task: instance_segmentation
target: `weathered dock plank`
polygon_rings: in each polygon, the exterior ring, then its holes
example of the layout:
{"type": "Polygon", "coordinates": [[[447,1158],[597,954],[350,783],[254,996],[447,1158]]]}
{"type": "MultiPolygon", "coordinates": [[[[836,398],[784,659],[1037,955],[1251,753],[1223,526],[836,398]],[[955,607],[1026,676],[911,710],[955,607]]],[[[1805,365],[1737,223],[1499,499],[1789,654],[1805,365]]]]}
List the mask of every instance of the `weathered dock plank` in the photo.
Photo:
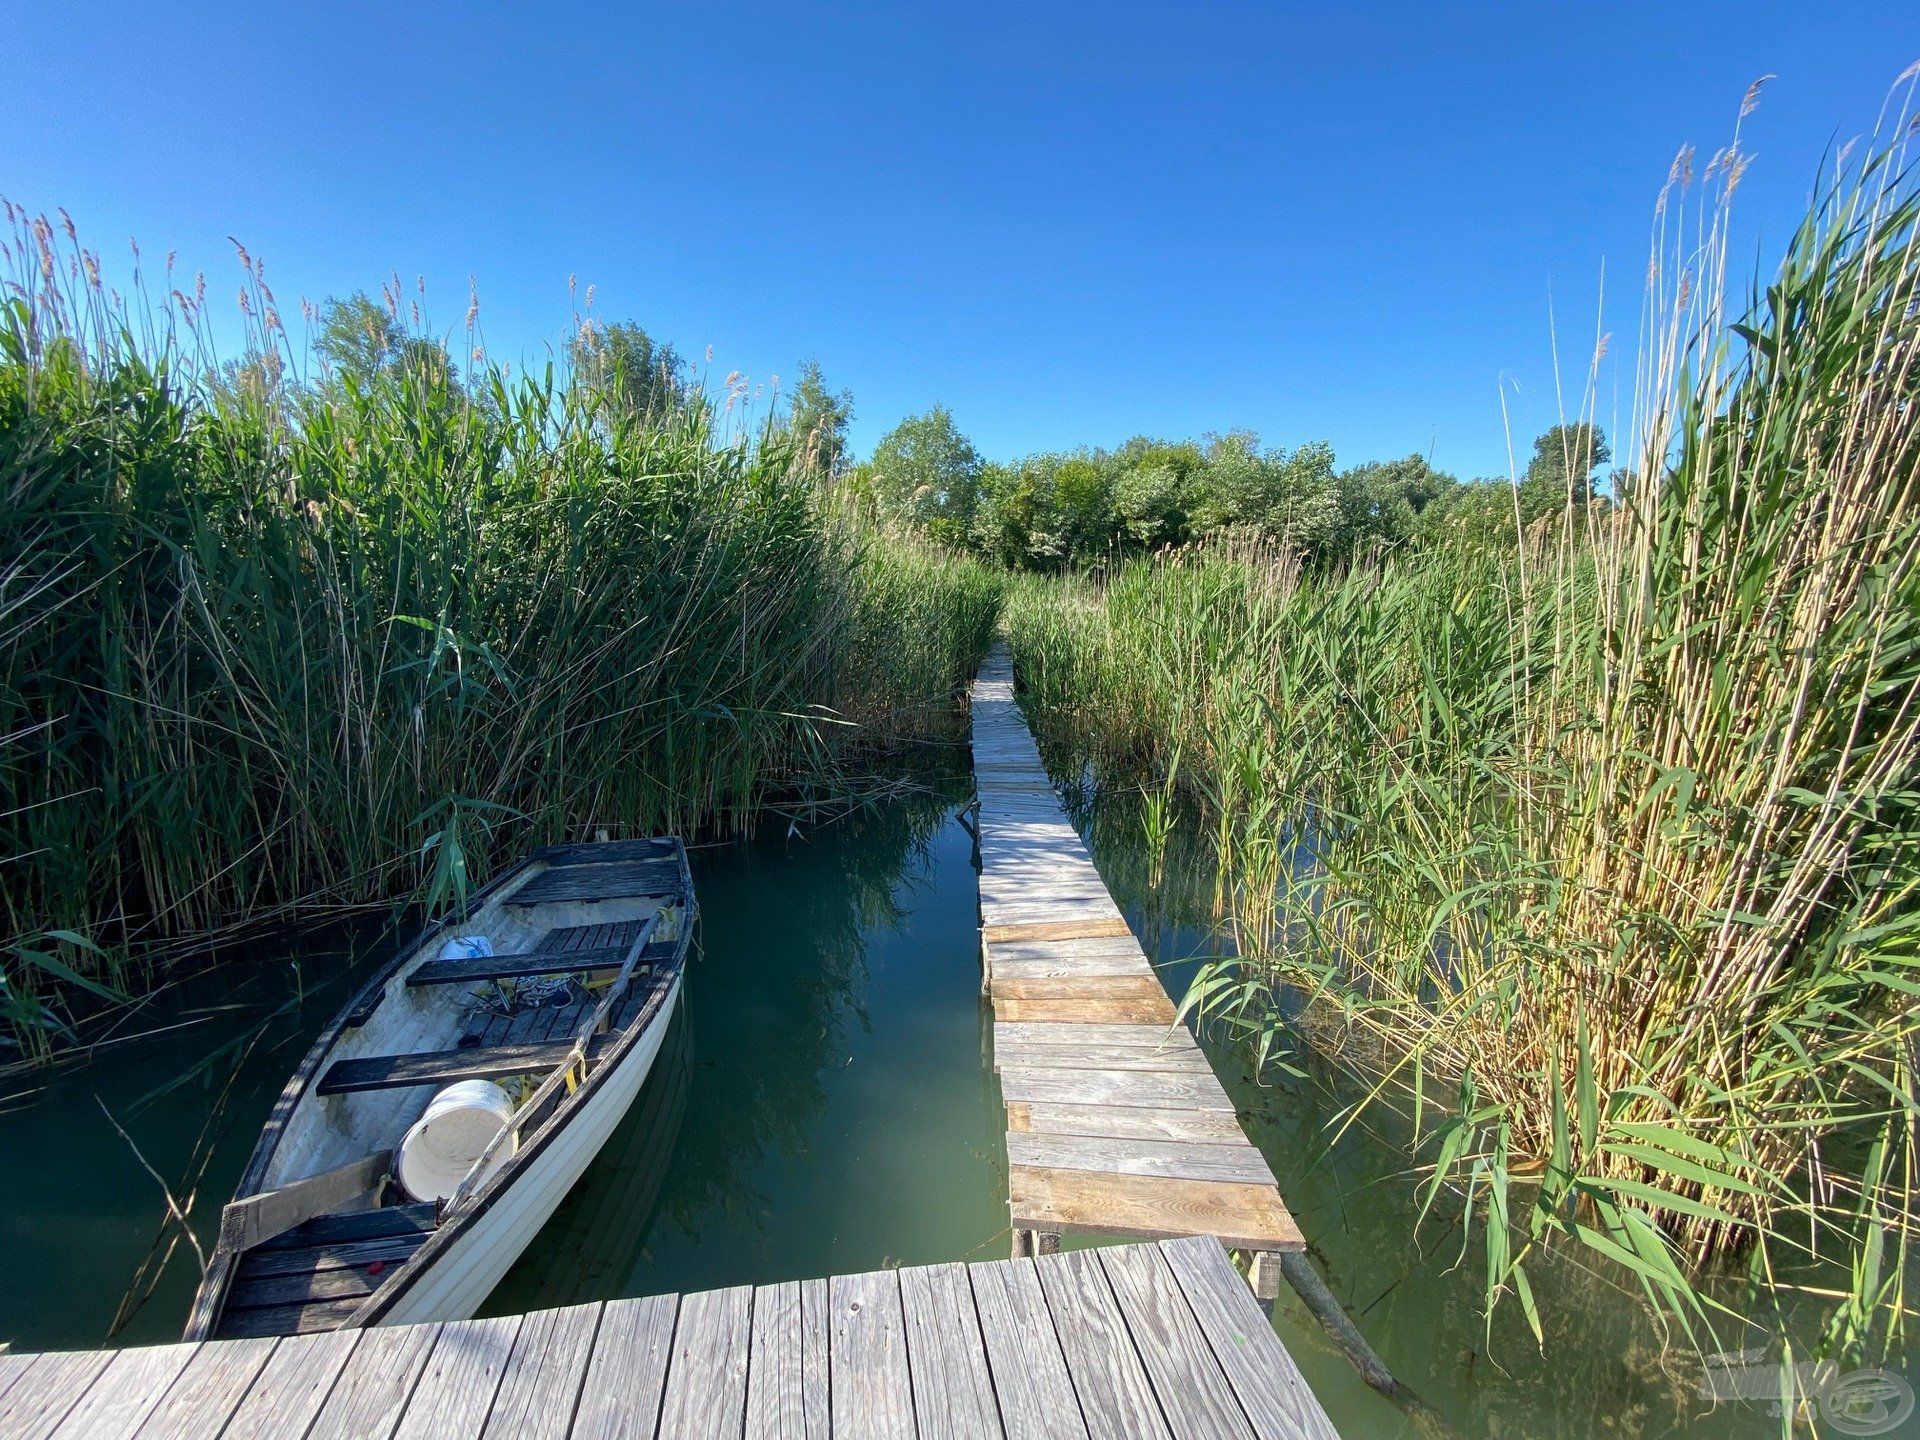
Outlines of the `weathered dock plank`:
{"type": "Polygon", "coordinates": [[[916,1433],[905,1324],[898,1277],[892,1271],[833,1277],[830,1284],[831,1407],[832,1435],[853,1440],[912,1440],[916,1433]]]}
{"type": "Polygon", "coordinates": [[[900,1440],[1080,1440],[1164,1436],[1179,1440],[1332,1440],[1334,1432],[1218,1242],[1205,1238],[967,1265],[956,1264],[551,1310],[527,1316],[110,1352],[11,1357],[0,1368],[0,1435],[195,1440],[234,1433],[420,1440],[459,1436],[567,1436],[571,1440],[647,1440],[896,1437],[900,1440]]]}
{"type": "MultiPolygon", "coordinates": [[[[1201,1049],[1177,1022],[1175,1006],[1108,893],[1092,857],[1054,794],[1015,700],[1011,659],[1002,645],[989,656],[973,688],[984,988],[993,1005],[995,1063],[1007,1112],[1009,1211],[1018,1253],[1066,1232],[1145,1238],[1207,1233],[1236,1246],[1266,1251],[1300,1248],[1303,1242],[1279,1194],[1271,1169],[1239,1125],[1234,1105],[1201,1049]]],[[[1268,1294],[1273,1270],[1263,1264],[1254,1271],[1268,1294]]]]}

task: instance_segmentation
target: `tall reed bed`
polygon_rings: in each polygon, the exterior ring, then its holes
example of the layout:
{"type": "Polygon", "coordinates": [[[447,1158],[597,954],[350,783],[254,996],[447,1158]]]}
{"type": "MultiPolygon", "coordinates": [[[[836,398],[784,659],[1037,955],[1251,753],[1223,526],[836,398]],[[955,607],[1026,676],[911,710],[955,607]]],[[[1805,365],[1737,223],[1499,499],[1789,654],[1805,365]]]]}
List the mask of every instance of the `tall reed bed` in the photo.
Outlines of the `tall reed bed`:
{"type": "MultiPolygon", "coordinates": [[[[1730,321],[1722,314],[1726,200],[1746,163],[1735,150],[1715,160],[1697,235],[1653,287],[1630,491],[1621,505],[1568,511],[1497,552],[1442,548],[1315,578],[1260,550],[1211,550],[1124,569],[1099,583],[1019,585],[1008,602],[1017,667],[1043,733],[1165,799],[1161,831],[1184,803],[1222,858],[1221,911],[1238,925],[1241,956],[1202,978],[1195,1002],[1279,1026],[1273,987],[1286,980],[1309,992],[1315,1032],[1373,1077],[1373,1100],[1410,1106],[1424,1135],[1429,1197],[1464,1194],[1484,1241],[1488,1303],[1510,1293],[1536,1315],[1524,1262],[1536,1246],[1569,1236],[1627,1267],[1665,1309],[1691,1323],[1705,1314],[1685,1262],[1743,1259],[1760,1287],[1777,1285],[1817,1251],[1844,1267],[1807,1282],[1840,1297],[1827,1342],[1841,1348],[1899,1327],[1917,1177],[1914,995],[1920,994],[1920,538],[1920,188],[1897,140],[1828,177],[1774,277],[1730,321]]],[[[1679,207],[1688,175],[1678,171],[1665,205],[1679,207]]]]}
{"type": "Polygon", "coordinates": [[[260,266],[243,255],[254,359],[223,374],[207,347],[201,296],[176,289],[161,307],[114,296],[71,233],[11,211],[13,284],[0,312],[0,844],[6,929],[0,1011],[30,1051],[67,1027],[76,998],[128,990],[154,977],[134,960],[150,942],[209,934],[244,918],[414,894],[445,904],[488,868],[532,842],[589,832],[737,829],[778,796],[850,788],[864,761],[932,731],[993,631],[998,584],[976,565],[852,528],[778,427],[747,425],[698,395],[664,414],[634,415],[567,373],[512,374],[484,359],[470,313],[461,362],[422,344],[411,362],[292,384],[307,359],[288,344],[260,266]]]}

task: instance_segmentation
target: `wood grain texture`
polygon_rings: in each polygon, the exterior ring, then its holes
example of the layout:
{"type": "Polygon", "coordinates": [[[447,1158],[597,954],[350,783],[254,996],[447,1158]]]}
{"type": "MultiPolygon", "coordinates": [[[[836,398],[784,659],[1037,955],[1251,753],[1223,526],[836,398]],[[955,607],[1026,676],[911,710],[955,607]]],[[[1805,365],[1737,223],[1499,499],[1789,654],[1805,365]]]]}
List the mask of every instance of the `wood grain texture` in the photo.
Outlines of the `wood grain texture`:
{"type": "Polygon", "coordinates": [[[1134,1106],[1037,1103],[1008,1104],[1009,1130],[1027,1130],[1048,1134],[1176,1140],[1204,1143],[1233,1143],[1246,1140],[1236,1115],[1225,1112],[1134,1106]],[[1013,1123],[1017,1111],[1020,1123],[1013,1123]]]}
{"type": "Polygon", "coordinates": [[[570,1429],[600,1319],[600,1305],[588,1305],[538,1311],[524,1316],[483,1433],[483,1440],[564,1440],[570,1429]]]}
{"type": "Polygon", "coordinates": [[[10,1440],[46,1440],[74,1408],[82,1402],[114,1357],[111,1352],[57,1352],[38,1355],[0,1398],[0,1435],[10,1440]]]}
{"type": "Polygon", "coordinates": [[[357,1345],[326,1400],[305,1440],[384,1440],[396,1429],[417,1381],[427,1365],[441,1329],[437,1323],[370,1329],[357,1345]]]}
{"type": "Polygon", "coordinates": [[[506,1316],[446,1325],[435,1345],[394,1432],[394,1440],[438,1440],[445,1436],[475,1436],[483,1429],[524,1317],[506,1316]]]}
{"type": "Polygon", "coordinates": [[[1030,1068],[1009,1065],[1001,1070],[1002,1097],[1009,1101],[1185,1109],[1234,1115],[1232,1103],[1213,1075],[1030,1068]]]}
{"type": "Polygon", "coordinates": [[[673,1295],[611,1301],[604,1307],[573,1428],[571,1440],[652,1440],[656,1433],[671,1352],[679,1297],[673,1295]]]}
{"type": "Polygon", "coordinates": [[[1125,1322],[1094,1251],[1073,1251],[1035,1262],[1087,1428],[1094,1440],[1144,1440],[1170,1436],[1151,1383],[1134,1348],[1125,1322]]]}
{"type": "Polygon", "coordinates": [[[282,1339],[222,1433],[222,1440],[302,1440],[365,1331],[350,1330],[282,1339]]]}
{"type": "Polygon", "coordinates": [[[964,1265],[948,1264],[902,1270],[899,1279],[919,1440],[995,1440],[1003,1434],[969,1280],[964,1265]]]}
{"type": "Polygon", "coordinates": [[[1244,1139],[1228,1144],[1193,1144],[1180,1141],[1074,1136],[1011,1132],[1006,1136],[1009,1165],[1137,1176],[1159,1176],[1175,1179],[1273,1186],[1275,1182],[1261,1153],[1244,1139]]]}
{"type": "Polygon", "coordinates": [[[831,1433],[831,1303],[830,1282],[824,1279],[802,1281],[801,1367],[805,1430],[808,1440],[829,1440],[831,1433]]]}
{"type": "Polygon", "coordinates": [[[219,1435],[279,1343],[272,1339],[254,1339],[203,1344],[136,1431],[137,1440],[160,1440],[164,1437],[219,1435]]]}
{"type": "Polygon", "coordinates": [[[1013,1226],[1060,1232],[1081,1232],[1133,1238],[1209,1235],[1236,1249],[1304,1250],[1303,1237],[1273,1188],[1267,1186],[1010,1166],[1010,1215],[1013,1226]]]}
{"type": "Polygon", "coordinates": [[[201,1347],[194,1343],[135,1348],[116,1353],[51,1434],[74,1440],[125,1440],[135,1434],[201,1347]]]}
{"type": "Polygon", "coordinates": [[[993,1000],[1145,1000],[1167,1006],[1170,1025],[1172,1013],[1170,1002],[1160,981],[1153,975],[1082,975],[1043,977],[1003,976],[996,967],[990,990],[993,1000]]]}
{"type": "Polygon", "coordinates": [[[1124,1070],[1203,1074],[1213,1074],[1211,1065],[1197,1047],[1115,1047],[1065,1043],[1061,1044],[995,1046],[995,1068],[1124,1070]]]}
{"type": "Polygon", "coordinates": [[[805,1420],[801,1287],[798,1281],[756,1288],[752,1321],[745,1433],[773,1440],[805,1440],[805,1420]]]}
{"type": "Polygon", "coordinates": [[[691,1295],[682,1299],[664,1397],[660,1427],[661,1435],[681,1440],[738,1440],[743,1433],[751,1336],[752,1290],[745,1286],[691,1295]]]}
{"type": "Polygon", "coordinates": [[[1175,1017],[1174,1007],[1165,995],[1152,998],[1128,999],[999,999],[994,1002],[995,1015],[1000,1019],[1017,1022],[1071,1024],[1078,1023],[1105,1024],[1171,1024],[1175,1017]]]}
{"type": "Polygon", "coordinates": [[[1253,1431],[1166,1263],[1151,1247],[1134,1246],[1085,1252],[1097,1256],[1172,1432],[1178,1437],[1202,1435],[1230,1440],[1254,1440],[1253,1431]]]}
{"type": "Polygon", "coordinates": [[[1178,1284],[1233,1391],[1260,1440],[1338,1440],[1337,1432],[1219,1243],[1206,1237],[1166,1242],[1155,1249],[1178,1284]]]}
{"type": "Polygon", "coordinates": [[[1060,1344],[1032,1259],[1016,1259],[968,1266],[968,1272],[1005,1440],[1085,1440],[1087,1432],[1060,1344]]]}
{"type": "Polygon", "coordinates": [[[916,1429],[899,1282],[895,1271],[833,1277],[830,1283],[831,1426],[835,1440],[912,1440],[916,1429]]]}
{"type": "Polygon", "coordinates": [[[983,929],[984,939],[990,944],[1000,941],[1027,940],[1057,940],[1122,936],[1132,934],[1124,918],[1044,921],[987,925],[983,929]]]}

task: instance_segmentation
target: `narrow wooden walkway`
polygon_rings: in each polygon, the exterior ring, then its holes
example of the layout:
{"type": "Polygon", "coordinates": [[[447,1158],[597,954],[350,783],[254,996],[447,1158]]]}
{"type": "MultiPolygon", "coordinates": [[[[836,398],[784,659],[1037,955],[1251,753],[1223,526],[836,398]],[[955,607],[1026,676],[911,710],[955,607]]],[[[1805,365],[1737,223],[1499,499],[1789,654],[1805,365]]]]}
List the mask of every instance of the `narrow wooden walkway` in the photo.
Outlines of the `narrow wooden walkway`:
{"type": "Polygon", "coordinates": [[[937,1440],[1134,1440],[1334,1440],[1335,1433],[1223,1250],[1207,1239],[969,1265],[952,1264],[750,1288],[610,1302],[482,1320],[110,1351],[0,1356],[0,1434],[11,1440],[461,1440],[595,1440],[714,1437],[730,1440],[937,1440]]]}
{"type": "Polygon", "coordinates": [[[1174,1007],[1059,802],[1014,699],[1011,662],[1004,645],[997,645],[972,686],[972,739],[979,809],[983,967],[995,1017],[994,1048],[1007,1115],[1011,1218],[1017,1255],[1051,1249],[1063,1231],[1148,1238],[1201,1233],[1254,1253],[1254,1285],[1261,1298],[1272,1299],[1278,1288],[1276,1255],[1304,1245],[1265,1159],[1244,1134],[1230,1100],[1192,1036],[1176,1022],[1174,1007]]]}

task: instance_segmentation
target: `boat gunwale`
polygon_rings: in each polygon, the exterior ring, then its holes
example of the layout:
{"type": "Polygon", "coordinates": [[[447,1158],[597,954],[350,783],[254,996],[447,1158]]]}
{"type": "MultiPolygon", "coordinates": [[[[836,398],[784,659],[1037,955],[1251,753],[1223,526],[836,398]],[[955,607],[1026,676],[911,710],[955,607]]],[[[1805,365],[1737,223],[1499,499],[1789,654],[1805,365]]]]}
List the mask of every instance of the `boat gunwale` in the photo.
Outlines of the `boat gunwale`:
{"type": "MultiPolygon", "coordinates": [[[[672,845],[679,869],[681,921],[673,955],[650,977],[654,984],[646,1002],[590,1070],[585,1079],[453,1215],[445,1216],[424,1245],[336,1328],[355,1328],[375,1323],[426,1269],[413,1263],[425,1255],[428,1260],[466,1230],[549,1143],[554,1134],[623,1062],[636,1042],[656,1023],[666,997],[676,991],[689,949],[697,909],[686,845],[680,836],[666,836],[672,845]]],[[[431,942],[460,923],[448,914],[426,922],[331,1017],[291,1075],[269,1113],[232,1197],[235,1202],[255,1196],[284,1136],[286,1124],[314,1084],[353,1015],[408,966],[418,962],[431,942]]],[[[196,1294],[183,1337],[188,1342],[215,1338],[245,1251],[216,1246],[196,1294]]],[[[598,843],[628,844],[618,841],[549,845],[521,857],[469,898],[469,912],[504,899],[537,863],[553,869],[583,863],[575,859],[560,860],[598,843]]]]}

